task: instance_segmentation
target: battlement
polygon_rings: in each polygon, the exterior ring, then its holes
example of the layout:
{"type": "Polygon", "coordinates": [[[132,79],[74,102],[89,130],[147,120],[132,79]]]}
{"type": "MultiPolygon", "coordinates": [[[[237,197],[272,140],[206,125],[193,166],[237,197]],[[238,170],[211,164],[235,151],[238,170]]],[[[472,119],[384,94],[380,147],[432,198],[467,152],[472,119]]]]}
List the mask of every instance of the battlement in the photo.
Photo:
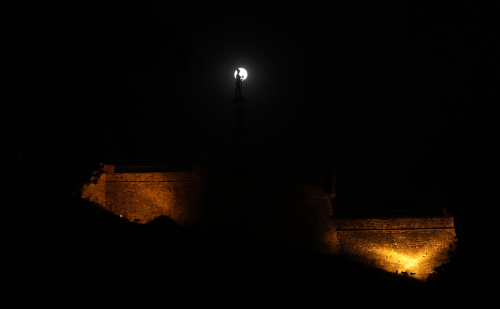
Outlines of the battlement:
{"type": "Polygon", "coordinates": [[[125,219],[140,223],[147,223],[160,216],[167,216],[181,226],[190,226],[221,227],[243,231],[265,241],[282,241],[306,247],[317,247],[321,239],[320,235],[330,228],[331,223],[329,219],[332,215],[331,200],[335,194],[324,193],[323,188],[316,186],[238,178],[210,174],[201,172],[164,169],[160,172],[151,167],[124,167],[105,165],[99,173],[95,173],[96,179],[84,188],[82,196],[97,203],[107,210],[125,219]]]}
{"type": "Polygon", "coordinates": [[[367,265],[393,273],[409,275],[421,280],[425,280],[434,272],[436,268],[448,262],[456,243],[456,237],[453,218],[444,216],[412,217],[395,217],[377,218],[369,217],[333,218],[334,231],[331,236],[336,240],[336,253],[367,265]]]}
{"type": "Polygon", "coordinates": [[[147,223],[160,216],[166,216],[181,226],[198,226],[224,228],[233,233],[243,233],[261,241],[288,243],[302,248],[344,256],[359,262],[394,273],[411,275],[424,281],[439,266],[447,262],[456,242],[454,220],[441,211],[419,211],[353,212],[335,213],[331,203],[336,191],[316,186],[229,177],[200,172],[192,168],[136,166],[123,167],[104,164],[101,170],[94,173],[92,181],[84,187],[82,196],[100,205],[107,210],[125,219],[139,223],[147,223]]]}

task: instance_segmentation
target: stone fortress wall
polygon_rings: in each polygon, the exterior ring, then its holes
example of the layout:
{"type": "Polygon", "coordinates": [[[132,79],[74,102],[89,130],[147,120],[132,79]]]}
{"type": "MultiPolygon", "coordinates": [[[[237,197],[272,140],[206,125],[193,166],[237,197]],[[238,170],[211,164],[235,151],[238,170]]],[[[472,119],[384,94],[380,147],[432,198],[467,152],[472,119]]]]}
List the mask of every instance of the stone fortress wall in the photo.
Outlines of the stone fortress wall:
{"type": "Polygon", "coordinates": [[[435,268],[447,262],[454,248],[456,239],[453,218],[444,216],[392,217],[372,218],[335,216],[331,201],[335,196],[335,191],[315,186],[226,177],[186,170],[182,171],[152,167],[138,167],[126,168],[104,165],[102,169],[94,174],[92,182],[84,187],[82,197],[94,202],[109,211],[125,219],[140,223],[147,223],[160,216],[167,216],[181,226],[201,226],[227,229],[231,233],[245,233],[262,241],[287,243],[301,248],[343,256],[362,263],[394,273],[405,274],[423,280],[433,273],[435,268]]]}
{"type": "Polygon", "coordinates": [[[429,275],[433,273],[435,268],[440,266],[449,261],[450,255],[454,250],[456,238],[453,217],[383,217],[381,218],[335,218],[332,223],[336,228],[332,236],[337,242],[336,250],[339,255],[347,257],[361,263],[393,273],[408,275],[421,280],[426,280],[429,275]]]}
{"type": "Polygon", "coordinates": [[[250,234],[262,240],[284,242],[310,249],[320,247],[322,236],[331,226],[330,218],[332,214],[331,201],[334,195],[324,193],[321,187],[238,178],[224,177],[192,171],[152,171],[145,167],[128,168],[126,172],[122,172],[120,167],[116,168],[112,165],[105,165],[102,171],[96,173],[92,182],[84,187],[82,196],[98,204],[107,210],[125,219],[140,223],[147,223],[160,216],[167,216],[181,226],[201,226],[227,229],[233,232],[240,232],[250,234]]]}

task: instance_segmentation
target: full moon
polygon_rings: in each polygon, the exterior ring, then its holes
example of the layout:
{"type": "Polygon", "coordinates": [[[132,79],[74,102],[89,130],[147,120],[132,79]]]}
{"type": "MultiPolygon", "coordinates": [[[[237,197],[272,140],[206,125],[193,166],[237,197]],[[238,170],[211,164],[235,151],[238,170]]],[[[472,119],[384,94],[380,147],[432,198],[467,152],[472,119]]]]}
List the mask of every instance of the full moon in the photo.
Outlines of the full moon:
{"type": "MultiPolygon", "coordinates": [[[[248,75],[247,71],[243,68],[239,68],[240,72],[241,80],[245,80],[246,79],[248,75]]],[[[237,75],[237,70],[235,70],[234,75],[235,79],[237,75]]]]}

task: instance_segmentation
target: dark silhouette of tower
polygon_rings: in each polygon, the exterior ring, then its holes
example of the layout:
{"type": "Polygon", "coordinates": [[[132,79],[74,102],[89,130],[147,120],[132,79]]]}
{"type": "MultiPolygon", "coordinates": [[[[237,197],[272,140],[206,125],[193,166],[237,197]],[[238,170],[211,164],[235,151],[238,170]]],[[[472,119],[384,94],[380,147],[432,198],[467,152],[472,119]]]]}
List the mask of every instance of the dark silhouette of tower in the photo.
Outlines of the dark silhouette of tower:
{"type": "Polygon", "coordinates": [[[240,73],[240,69],[236,69],[236,83],[235,96],[233,100],[233,117],[232,140],[231,168],[231,173],[236,176],[245,176],[249,173],[249,168],[247,148],[247,136],[245,118],[246,101],[242,96],[241,92],[243,77],[240,73]]]}
{"type": "Polygon", "coordinates": [[[237,176],[244,176],[248,175],[249,170],[247,138],[245,115],[246,103],[247,103],[245,99],[241,97],[235,97],[232,103],[233,107],[233,117],[232,140],[231,169],[231,173],[237,176]]]}

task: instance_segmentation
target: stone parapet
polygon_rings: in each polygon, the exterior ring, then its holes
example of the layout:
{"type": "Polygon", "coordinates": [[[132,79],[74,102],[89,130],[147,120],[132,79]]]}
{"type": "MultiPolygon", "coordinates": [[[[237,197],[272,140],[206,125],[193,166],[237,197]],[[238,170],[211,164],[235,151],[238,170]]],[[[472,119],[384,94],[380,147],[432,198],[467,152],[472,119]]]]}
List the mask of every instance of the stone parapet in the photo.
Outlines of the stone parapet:
{"type": "Polygon", "coordinates": [[[393,273],[411,276],[420,280],[425,280],[436,271],[436,268],[448,262],[454,250],[456,242],[456,235],[454,227],[454,219],[450,217],[388,217],[384,218],[333,218],[334,231],[331,235],[335,248],[335,253],[361,263],[393,273]]]}
{"type": "Polygon", "coordinates": [[[115,173],[107,175],[106,180],[107,183],[114,182],[199,182],[205,179],[201,174],[190,172],[159,172],[157,173],[115,173]]]}
{"type": "Polygon", "coordinates": [[[410,229],[454,229],[454,221],[452,217],[402,217],[392,218],[388,217],[386,218],[334,218],[333,223],[337,230],[341,231],[354,230],[387,230],[410,229]]]}

